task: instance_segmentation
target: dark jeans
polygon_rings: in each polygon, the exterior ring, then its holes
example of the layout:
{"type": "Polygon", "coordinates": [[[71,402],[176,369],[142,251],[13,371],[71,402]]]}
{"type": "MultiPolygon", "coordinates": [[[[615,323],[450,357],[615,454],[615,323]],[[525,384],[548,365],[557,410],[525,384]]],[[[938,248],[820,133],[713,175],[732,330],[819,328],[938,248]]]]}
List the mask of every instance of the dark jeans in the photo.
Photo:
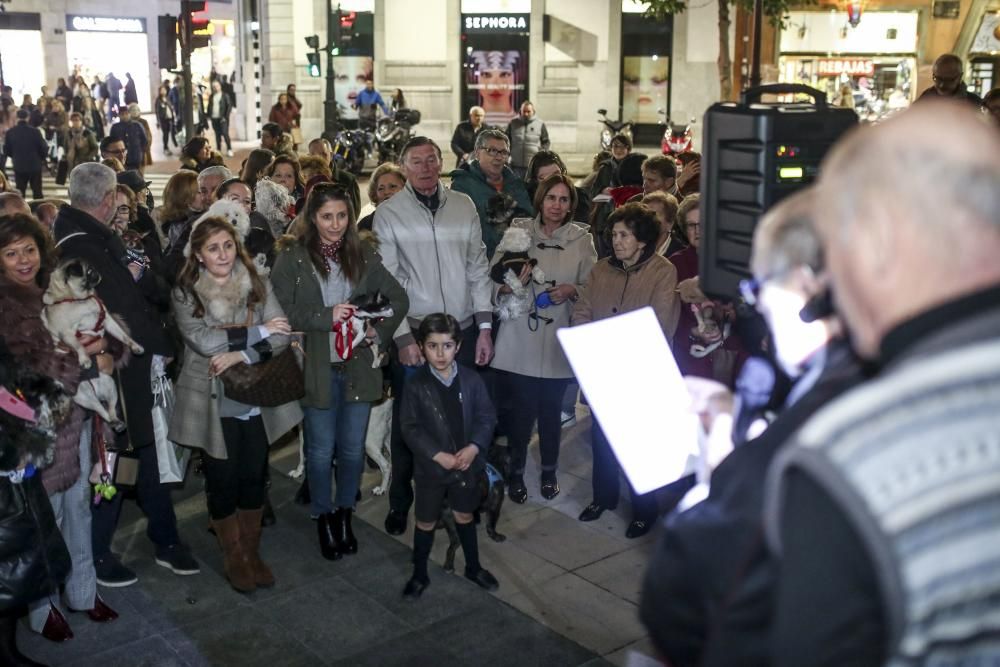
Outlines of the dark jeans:
{"type": "MultiPolygon", "coordinates": [[[[415,369],[409,370],[398,361],[398,350],[393,346],[390,351],[390,368],[392,392],[394,397],[391,436],[390,440],[392,476],[389,492],[390,509],[404,513],[408,512],[413,502],[414,496],[412,483],[413,475],[413,454],[403,440],[401,432],[400,419],[402,399],[407,373],[412,373],[415,369]]],[[[475,369],[475,346],[479,328],[473,325],[463,330],[463,342],[456,357],[459,364],[475,369]]]]}
{"type": "MultiPolygon", "coordinates": [[[[158,547],[167,547],[180,542],[169,486],[160,483],[155,446],[150,444],[135,451],[139,461],[137,483],[135,488],[138,504],[148,519],[147,536],[158,547]]],[[[111,500],[103,500],[97,505],[92,507],[92,538],[93,554],[95,561],[110,554],[112,538],[117,527],[122,505],[123,494],[120,490],[111,500]]]]}
{"type": "Polygon", "coordinates": [[[504,373],[506,386],[511,402],[511,409],[507,415],[507,432],[510,456],[510,473],[516,477],[524,474],[528,446],[534,425],[537,419],[542,472],[548,472],[557,470],[561,433],[561,405],[570,379],[555,379],[539,378],[513,373],[504,373]]]}
{"type": "Polygon", "coordinates": [[[332,512],[338,508],[354,509],[364,467],[364,450],[367,427],[371,406],[369,402],[353,402],[348,400],[348,381],[341,364],[332,368],[329,374],[330,392],[329,409],[305,407],[304,412],[304,425],[307,444],[305,450],[312,516],[318,516],[332,512]],[[336,493],[334,498],[331,482],[331,466],[335,457],[337,462],[336,475],[336,493]]]}
{"type": "Polygon", "coordinates": [[[173,119],[167,119],[161,122],[161,130],[162,134],[164,151],[169,150],[169,145],[171,139],[176,148],[178,145],[176,137],[176,128],[173,119]]]}
{"type": "MultiPolygon", "coordinates": [[[[593,472],[592,476],[593,494],[593,501],[604,508],[612,509],[617,507],[619,496],[619,479],[621,472],[617,459],[606,437],[595,418],[592,422],[592,434],[593,472]]],[[[633,511],[633,520],[654,521],[657,515],[657,504],[654,493],[639,495],[629,483],[629,489],[633,511]]]]}
{"type": "Polygon", "coordinates": [[[211,519],[220,520],[232,515],[238,510],[256,510],[263,506],[265,491],[265,473],[267,466],[268,443],[262,417],[255,416],[246,421],[233,418],[222,418],[221,422],[227,455],[227,459],[216,459],[204,453],[202,460],[208,509],[211,519]]]}
{"type": "Polygon", "coordinates": [[[42,185],[42,172],[25,173],[15,171],[15,183],[17,190],[19,190],[23,198],[26,198],[26,189],[30,183],[32,193],[32,199],[39,199],[43,198],[42,185]]]}
{"type": "Polygon", "coordinates": [[[216,137],[216,141],[218,150],[222,151],[222,141],[225,140],[227,150],[231,150],[231,141],[229,135],[229,123],[227,118],[211,118],[211,124],[216,137]]]}

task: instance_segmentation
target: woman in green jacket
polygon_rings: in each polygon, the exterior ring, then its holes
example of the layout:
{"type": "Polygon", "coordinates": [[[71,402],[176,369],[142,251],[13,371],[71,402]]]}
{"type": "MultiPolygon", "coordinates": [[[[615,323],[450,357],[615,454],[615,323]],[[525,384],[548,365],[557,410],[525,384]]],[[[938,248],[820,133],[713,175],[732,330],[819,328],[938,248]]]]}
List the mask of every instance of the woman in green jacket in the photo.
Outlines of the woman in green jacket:
{"type": "Polygon", "coordinates": [[[410,307],[405,291],[386,269],[372,244],[360,238],[349,193],[335,184],[319,184],[312,189],[306,203],[304,234],[279,252],[270,276],[274,289],[293,329],[305,332],[306,361],[305,372],[306,396],[301,402],[305,414],[306,458],[312,514],[318,519],[321,554],[330,561],[357,552],[357,543],[350,526],[364,463],[364,444],[371,402],[382,397],[382,376],[378,362],[410,307]],[[357,305],[379,291],[390,301],[394,315],[367,325],[364,342],[352,349],[343,345],[357,305]],[[332,497],[330,468],[335,455],[337,460],[336,497],[332,497]]]}

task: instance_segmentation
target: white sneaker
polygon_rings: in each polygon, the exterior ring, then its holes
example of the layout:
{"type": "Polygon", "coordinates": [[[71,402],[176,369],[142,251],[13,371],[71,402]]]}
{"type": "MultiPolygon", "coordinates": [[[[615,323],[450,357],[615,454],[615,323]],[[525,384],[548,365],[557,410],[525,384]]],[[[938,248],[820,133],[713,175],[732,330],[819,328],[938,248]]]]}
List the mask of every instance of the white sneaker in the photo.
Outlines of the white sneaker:
{"type": "Polygon", "coordinates": [[[577,420],[575,413],[561,412],[561,428],[567,428],[571,427],[576,424],[577,420]]]}
{"type": "Polygon", "coordinates": [[[232,150],[230,149],[226,151],[226,156],[231,158],[232,156],[233,158],[234,154],[232,150]]]}

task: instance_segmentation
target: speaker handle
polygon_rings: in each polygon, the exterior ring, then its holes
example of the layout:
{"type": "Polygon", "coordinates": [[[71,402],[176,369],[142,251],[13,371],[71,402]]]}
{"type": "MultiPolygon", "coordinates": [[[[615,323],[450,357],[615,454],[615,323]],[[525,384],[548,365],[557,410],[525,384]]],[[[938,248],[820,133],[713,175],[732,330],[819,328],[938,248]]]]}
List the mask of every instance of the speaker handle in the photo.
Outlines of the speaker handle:
{"type": "Polygon", "coordinates": [[[778,83],[776,84],[768,84],[756,87],[750,88],[742,92],[741,99],[741,105],[747,105],[758,102],[763,94],[791,94],[795,93],[809,95],[813,100],[814,106],[821,110],[827,108],[827,98],[824,92],[803,84],[778,83]]]}

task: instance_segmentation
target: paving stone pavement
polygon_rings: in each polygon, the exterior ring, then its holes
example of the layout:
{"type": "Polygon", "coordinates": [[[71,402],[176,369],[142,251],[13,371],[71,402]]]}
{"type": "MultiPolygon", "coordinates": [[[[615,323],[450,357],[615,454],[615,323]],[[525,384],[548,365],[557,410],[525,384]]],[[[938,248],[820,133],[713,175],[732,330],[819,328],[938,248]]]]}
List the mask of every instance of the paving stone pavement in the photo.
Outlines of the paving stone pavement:
{"type": "MultiPolygon", "coordinates": [[[[185,486],[174,493],[181,534],[203,566],[201,575],[180,577],[154,564],[143,520],[133,501],[126,503],[114,547],[141,578],[136,586],[99,592],[122,616],[106,626],[89,622],[81,613],[68,615],[76,637],[58,646],[20,626],[17,640],[24,653],[51,665],[154,666],[229,666],[400,665],[583,666],[648,664],[651,647],[637,615],[639,589],[653,537],[625,540],[624,530],[629,518],[627,502],[591,524],[578,523],[576,516],[589,501],[589,416],[581,407],[579,424],[564,431],[560,497],[544,502],[538,493],[537,444],[532,444],[527,480],[530,498],[524,506],[506,502],[498,528],[508,539],[496,544],[480,531],[482,561],[500,580],[500,589],[493,595],[432,563],[432,584],[418,603],[403,602],[399,594],[410,572],[411,517],[407,533],[395,539],[381,530],[388,500],[370,493],[381,480],[378,471],[366,470],[355,528],[361,546],[358,554],[330,563],[319,556],[315,528],[306,509],[291,501],[299,482],[286,477],[299,458],[294,442],[271,453],[272,495],[279,523],[265,530],[261,553],[275,571],[278,586],[246,596],[233,591],[224,580],[220,550],[207,529],[202,477],[190,473],[185,486]]],[[[433,561],[442,563],[447,540],[441,531],[435,542],[433,561]]],[[[455,570],[463,571],[460,549],[455,570]]]]}

